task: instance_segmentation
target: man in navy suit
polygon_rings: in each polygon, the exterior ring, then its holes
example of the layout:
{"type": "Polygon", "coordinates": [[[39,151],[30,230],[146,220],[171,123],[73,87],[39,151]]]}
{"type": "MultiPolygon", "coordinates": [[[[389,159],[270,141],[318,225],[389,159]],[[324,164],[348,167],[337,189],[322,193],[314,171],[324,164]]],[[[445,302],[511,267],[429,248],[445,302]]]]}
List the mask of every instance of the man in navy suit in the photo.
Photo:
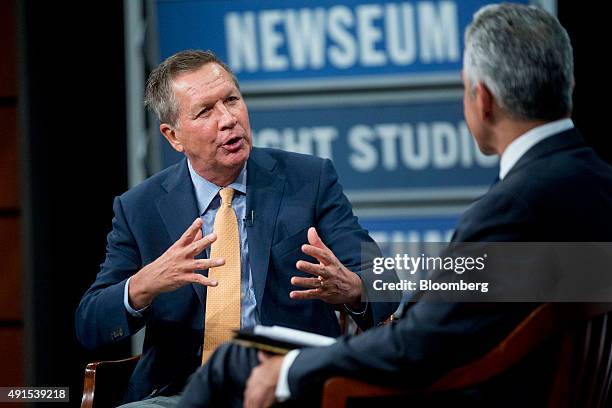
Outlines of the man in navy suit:
{"type": "Polygon", "coordinates": [[[126,402],[148,399],[150,403],[174,404],[179,400],[175,396],[201,362],[206,299],[219,283],[201,272],[225,264],[226,259],[208,259],[208,247],[218,238],[213,230],[214,219],[220,204],[219,190],[228,186],[235,191],[231,205],[237,217],[240,245],[240,329],[250,329],[256,324],[287,326],[337,337],[341,332],[335,312],[339,307],[347,310],[361,327],[366,328],[387,318],[397,307],[396,303],[362,303],[361,269],[375,253],[362,255],[361,244],[373,241],[357,222],[330,161],[276,150],[253,148],[247,108],[231,70],[211,52],[183,51],[170,57],[150,74],[145,98],[146,104],[159,116],[161,131],[173,148],[185,155],[185,159],[154,176],[115,199],[113,226],[108,238],[106,258],[94,283],[84,295],[76,313],[76,331],[81,344],[91,349],[124,339],[147,325],[142,356],[129,383],[126,402]]]}
{"type": "MultiPolygon", "coordinates": [[[[499,180],[487,194],[465,212],[453,238],[454,242],[495,242],[612,241],[612,168],[600,160],[584,142],[570,119],[573,87],[573,58],[569,37],[555,17],[540,9],[522,5],[505,4],[485,7],[477,13],[466,32],[463,74],[465,118],[481,150],[486,153],[501,155],[499,180]]],[[[184,392],[181,407],[216,406],[225,403],[250,407],[268,406],[276,401],[299,402],[318,401],[323,383],[327,378],[340,375],[382,384],[412,388],[431,383],[448,371],[483,355],[508,334],[537,304],[514,303],[426,302],[426,293],[420,300],[404,308],[401,318],[392,324],[370,330],[358,336],[342,338],[332,346],[293,351],[283,357],[273,357],[234,345],[225,345],[219,348],[208,364],[198,370],[184,392]]],[[[555,365],[551,357],[546,352],[530,356],[538,362],[519,366],[496,381],[449,397],[447,402],[457,404],[468,398],[473,406],[516,406],[517,402],[528,402],[528,406],[542,406],[548,379],[544,374],[555,365]]],[[[403,404],[418,405],[419,401],[408,398],[403,404]]]]}

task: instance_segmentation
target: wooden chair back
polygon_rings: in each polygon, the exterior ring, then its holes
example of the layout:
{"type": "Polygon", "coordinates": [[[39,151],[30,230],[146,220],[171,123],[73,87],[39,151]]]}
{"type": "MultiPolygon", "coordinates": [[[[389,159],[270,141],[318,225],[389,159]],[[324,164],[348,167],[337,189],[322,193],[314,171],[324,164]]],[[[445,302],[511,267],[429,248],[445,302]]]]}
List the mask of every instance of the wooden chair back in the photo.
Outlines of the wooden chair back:
{"type": "Polygon", "coordinates": [[[127,388],[129,379],[140,357],[140,355],[121,360],[95,362],[87,364],[85,371],[84,384],[84,389],[81,404],[81,408],[101,408],[114,407],[121,405],[127,388]]]}
{"type": "Polygon", "coordinates": [[[531,313],[504,339],[488,353],[475,361],[454,369],[430,386],[421,390],[412,390],[378,386],[343,377],[333,377],[324,384],[322,403],[323,408],[345,407],[348,399],[395,396],[406,396],[408,402],[411,394],[427,392],[427,393],[461,389],[480,384],[504,372],[522,360],[531,352],[553,336],[557,336],[561,342],[559,357],[559,364],[555,372],[549,395],[549,407],[607,407],[612,405],[612,398],[610,391],[612,380],[612,303],[547,303],[539,306],[531,313]]]}

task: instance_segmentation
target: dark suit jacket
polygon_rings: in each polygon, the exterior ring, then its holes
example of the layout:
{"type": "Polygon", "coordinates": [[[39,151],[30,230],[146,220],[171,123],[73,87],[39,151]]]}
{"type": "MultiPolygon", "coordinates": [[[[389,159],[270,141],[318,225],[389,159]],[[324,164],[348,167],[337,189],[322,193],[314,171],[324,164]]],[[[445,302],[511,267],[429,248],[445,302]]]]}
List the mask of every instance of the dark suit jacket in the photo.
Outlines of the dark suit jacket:
{"type": "MultiPolygon", "coordinates": [[[[113,226],[108,238],[106,258],[94,283],[85,294],[76,313],[76,331],[81,344],[91,349],[126,338],[147,325],[143,354],[130,381],[126,401],[139,400],[151,395],[170,395],[180,391],[189,375],[198,367],[201,354],[206,288],[194,283],[156,297],[142,318],[134,318],[124,309],[123,298],[125,281],[142,267],[160,256],[178,239],[198,215],[196,200],[186,161],[182,160],[115,199],[113,226]]],[[[361,266],[360,243],[372,241],[366,231],[360,227],[342,190],[330,161],[308,156],[267,149],[254,148],[247,163],[247,213],[255,212],[254,222],[246,229],[254,290],[261,323],[265,325],[280,325],[316,332],[330,336],[338,336],[340,332],[333,306],[317,300],[307,301],[290,300],[288,293],[296,288],[289,283],[292,276],[307,276],[294,268],[297,260],[306,258],[299,248],[307,241],[307,228],[315,226],[323,240],[349,269],[358,271],[361,266]]],[[[398,304],[370,304],[368,316],[360,322],[365,325],[384,320],[395,310],[398,304]]]]}
{"type": "MultiPolygon", "coordinates": [[[[289,372],[289,382],[292,396],[300,399],[319,391],[323,381],[331,376],[342,375],[377,383],[411,387],[429,384],[451,369],[466,363],[484,354],[507,334],[536,305],[516,303],[429,303],[420,301],[405,310],[403,317],[394,324],[371,330],[353,338],[344,338],[333,346],[321,349],[304,349],[296,359],[289,372]]],[[[516,164],[502,181],[491,188],[489,192],[464,213],[453,240],[464,242],[539,242],[612,241],[612,168],[600,160],[592,150],[585,145],[576,130],[570,130],[544,140],[531,148],[516,164]]],[[[528,399],[532,397],[527,389],[542,383],[543,378],[532,375],[517,375],[503,384],[504,394],[477,393],[479,398],[494,397],[497,405],[507,398],[528,399]]],[[[537,366],[541,368],[548,363],[540,362],[537,366]]]]}

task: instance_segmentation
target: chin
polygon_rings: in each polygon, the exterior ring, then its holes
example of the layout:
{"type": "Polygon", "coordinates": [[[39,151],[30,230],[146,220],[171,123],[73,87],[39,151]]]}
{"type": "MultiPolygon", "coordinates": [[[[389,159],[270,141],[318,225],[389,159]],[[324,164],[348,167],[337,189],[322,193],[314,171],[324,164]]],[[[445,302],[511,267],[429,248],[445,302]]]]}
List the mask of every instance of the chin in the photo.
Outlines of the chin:
{"type": "Polygon", "coordinates": [[[499,154],[495,148],[489,146],[481,147],[479,145],[479,150],[485,155],[487,156],[499,154]]]}
{"type": "Polygon", "coordinates": [[[478,138],[475,138],[476,143],[479,149],[483,154],[488,156],[491,155],[497,154],[497,149],[496,149],[492,146],[484,142],[478,138]]]}
{"type": "Polygon", "coordinates": [[[250,147],[246,147],[237,152],[229,154],[226,162],[229,166],[234,167],[242,167],[247,160],[250,154],[250,147]]]}

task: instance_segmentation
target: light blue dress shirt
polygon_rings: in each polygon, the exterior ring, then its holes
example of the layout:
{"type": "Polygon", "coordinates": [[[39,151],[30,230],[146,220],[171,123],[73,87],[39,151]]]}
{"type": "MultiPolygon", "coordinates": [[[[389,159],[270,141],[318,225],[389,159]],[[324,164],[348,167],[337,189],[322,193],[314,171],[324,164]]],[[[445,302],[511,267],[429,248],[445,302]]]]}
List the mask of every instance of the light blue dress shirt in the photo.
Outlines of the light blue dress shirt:
{"type": "MultiPolygon", "coordinates": [[[[246,164],[236,180],[228,186],[235,190],[232,205],[237,217],[241,249],[241,329],[245,330],[252,329],[260,322],[257,310],[249,259],[246,225],[246,164]]],[[[197,204],[203,223],[203,235],[207,235],[213,232],[214,220],[220,204],[219,187],[198,175],[188,160],[189,173],[194,186],[197,204]]],[[[124,289],[124,304],[129,313],[138,317],[147,308],[136,311],[128,303],[128,292],[129,278],[124,289]]],[[[207,258],[210,254],[210,247],[206,251],[207,258]]]]}

